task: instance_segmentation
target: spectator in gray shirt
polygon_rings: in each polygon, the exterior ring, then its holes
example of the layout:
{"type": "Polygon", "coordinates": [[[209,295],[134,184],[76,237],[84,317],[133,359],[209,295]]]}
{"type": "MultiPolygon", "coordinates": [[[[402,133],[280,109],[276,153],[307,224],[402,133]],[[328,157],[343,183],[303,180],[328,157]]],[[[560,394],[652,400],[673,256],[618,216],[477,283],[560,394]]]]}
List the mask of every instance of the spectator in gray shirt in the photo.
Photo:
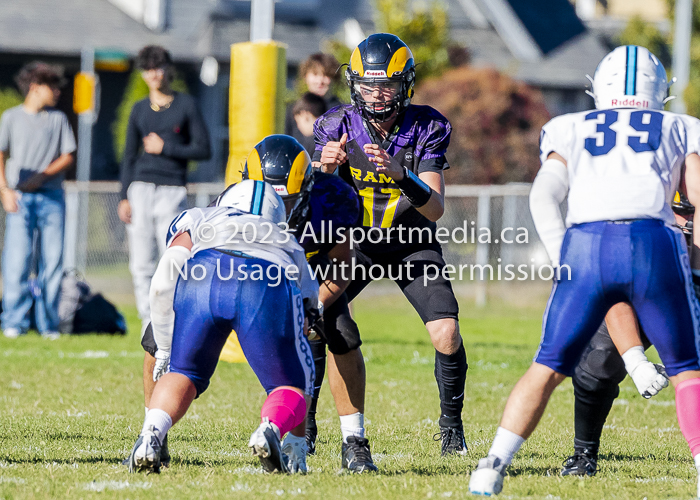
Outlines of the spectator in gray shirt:
{"type": "Polygon", "coordinates": [[[34,62],[25,66],[15,79],[25,98],[24,103],[4,112],[0,118],[0,196],[6,215],[5,241],[2,254],[3,308],[1,319],[4,336],[13,339],[28,331],[30,323],[29,313],[34,301],[29,286],[35,235],[37,239],[37,284],[39,292],[35,302],[35,317],[37,329],[46,338],[58,337],[59,318],[58,308],[62,269],[64,229],[64,195],[62,184],[66,170],[73,164],[76,144],[72,129],[65,114],[55,108],[63,81],[60,69],[41,62],[34,62]]]}

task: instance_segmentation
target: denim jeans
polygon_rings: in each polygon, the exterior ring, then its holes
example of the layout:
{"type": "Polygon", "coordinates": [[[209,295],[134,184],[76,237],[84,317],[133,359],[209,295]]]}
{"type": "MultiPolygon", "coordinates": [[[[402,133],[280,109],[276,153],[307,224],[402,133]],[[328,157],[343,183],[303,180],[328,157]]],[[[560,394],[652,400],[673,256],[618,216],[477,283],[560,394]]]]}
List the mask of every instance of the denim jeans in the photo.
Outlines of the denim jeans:
{"type": "Polygon", "coordinates": [[[58,331],[59,323],[58,307],[60,296],[64,234],[64,192],[60,189],[28,193],[22,193],[18,201],[19,212],[7,214],[2,263],[3,296],[2,300],[3,310],[1,320],[3,329],[12,328],[25,332],[29,329],[30,321],[29,312],[35,300],[35,317],[37,328],[41,333],[58,331]],[[29,285],[29,276],[33,270],[32,263],[37,262],[37,283],[38,296],[34,300],[29,285]],[[38,256],[33,260],[34,238],[36,232],[38,256]]]}

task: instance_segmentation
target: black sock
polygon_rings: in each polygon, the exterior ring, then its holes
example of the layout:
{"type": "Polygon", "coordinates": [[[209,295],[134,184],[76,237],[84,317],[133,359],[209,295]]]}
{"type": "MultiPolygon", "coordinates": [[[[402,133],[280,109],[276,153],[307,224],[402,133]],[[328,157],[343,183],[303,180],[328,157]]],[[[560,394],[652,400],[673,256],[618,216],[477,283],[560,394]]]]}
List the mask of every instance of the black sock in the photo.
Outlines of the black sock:
{"type": "Polygon", "coordinates": [[[575,408],[575,451],[580,452],[584,449],[588,450],[597,457],[602,431],[615,399],[619,394],[619,386],[615,384],[595,390],[589,390],[583,387],[574,378],[575,408]]]}
{"type": "Polygon", "coordinates": [[[454,354],[448,355],[436,351],[435,358],[435,376],[439,390],[440,395],[441,417],[441,425],[445,426],[455,426],[461,424],[461,414],[463,406],[467,368],[468,368],[465,349],[463,343],[454,354]]]}
{"type": "Polygon", "coordinates": [[[308,411],[308,418],[315,421],[315,417],[319,395],[325,374],[326,360],[326,343],[322,340],[309,341],[315,366],[315,370],[314,393],[308,411]]]}

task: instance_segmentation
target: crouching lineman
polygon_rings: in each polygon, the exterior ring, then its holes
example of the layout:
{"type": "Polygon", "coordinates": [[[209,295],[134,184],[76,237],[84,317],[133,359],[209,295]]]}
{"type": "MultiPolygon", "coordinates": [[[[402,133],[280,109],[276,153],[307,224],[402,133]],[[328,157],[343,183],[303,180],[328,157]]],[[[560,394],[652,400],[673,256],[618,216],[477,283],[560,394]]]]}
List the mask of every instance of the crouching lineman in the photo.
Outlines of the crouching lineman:
{"type": "MultiPolygon", "coordinates": [[[[596,110],[556,117],[543,127],[541,138],[542,167],[532,187],[540,196],[531,196],[531,209],[542,240],[560,242],[559,260],[563,273],[557,277],[543,318],[543,337],[533,363],[511,393],[490,451],[471,475],[469,489],[473,494],[490,495],[501,492],[506,469],[517,451],[534,430],[555,387],[567,376],[572,376],[582,354],[612,305],[629,302],[645,332],[659,353],[676,392],[676,408],[680,428],[690,447],[696,463],[700,467],[700,361],[696,345],[700,307],[693,293],[690,263],[683,234],[676,228],[671,204],[685,162],[685,182],[691,204],[700,203],[700,120],[662,110],[669,87],[663,65],[645,48],[625,45],[610,52],[598,66],[593,83],[596,110]],[[557,207],[568,195],[567,230],[557,207]]],[[[700,235],[695,235],[695,246],[700,242],[700,235]]]]}
{"type": "Polygon", "coordinates": [[[260,142],[249,155],[242,178],[262,180],[273,185],[287,205],[289,230],[294,232],[321,284],[319,296],[323,311],[323,328],[317,328],[318,335],[311,343],[316,371],[316,380],[307,422],[306,436],[309,453],[314,454],[317,434],[315,412],[326,363],[326,344],[330,353],[328,366],[330,387],[339,417],[342,437],[341,456],[341,468],[355,473],[374,472],[377,468],[372,459],[368,440],[365,436],[364,421],[365,385],[365,364],[360,348],[361,344],[359,330],[349,311],[348,300],[344,292],[349,283],[353,253],[348,236],[343,232],[355,224],[359,215],[359,200],[351,186],[337,176],[311,170],[309,158],[302,147],[294,138],[283,135],[272,135],[260,142]]]}
{"type": "Polygon", "coordinates": [[[168,248],[162,257],[151,285],[151,315],[154,338],[157,345],[155,379],[164,373],[155,387],[141,432],[130,455],[129,470],[159,472],[162,440],[172,426],[183,417],[194,399],[207,389],[223,347],[232,329],[236,331],[242,350],[268,395],[261,409],[262,423],[250,438],[249,445],[267,472],[297,472],[306,470],[304,423],[307,407],[305,396],[313,392],[314,366],[305,332],[305,305],[311,317],[318,315],[318,284],[311,276],[303,251],[292,236],[277,225],[286,219],[284,204],[271,185],[251,180],[234,185],[221,194],[213,207],[183,211],[171,224],[168,234],[168,248]],[[280,439],[286,433],[290,455],[284,456],[280,439]]]}
{"type": "MultiPolygon", "coordinates": [[[[629,349],[619,349],[624,353],[621,357],[608,332],[608,327],[615,330],[626,329],[637,329],[637,319],[629,306],[624,306],[621,313],[610,317],[617,305],[613,308],[587,347],[572,377],[575,399],[575,421],[574,454],[564,461],[561,475],[585,475],[592,476],[596,474],[599,448],[603,428],[614,401],[619,396],[619,384],[627,374],[626,368],[633,370],[632,376],[639,376],[644,370],[644,359],[643,351],[651,345],[642,331],[643,345],[636,345],[629,349]]],[[[672,206],[678,227],[685,234],[688,245],[692,245],[692,219],[694,208],[682,193],[676,193],[672,206]]],[[[636,386],[642,392],[639,385],[635,379],[636,386]]]]}

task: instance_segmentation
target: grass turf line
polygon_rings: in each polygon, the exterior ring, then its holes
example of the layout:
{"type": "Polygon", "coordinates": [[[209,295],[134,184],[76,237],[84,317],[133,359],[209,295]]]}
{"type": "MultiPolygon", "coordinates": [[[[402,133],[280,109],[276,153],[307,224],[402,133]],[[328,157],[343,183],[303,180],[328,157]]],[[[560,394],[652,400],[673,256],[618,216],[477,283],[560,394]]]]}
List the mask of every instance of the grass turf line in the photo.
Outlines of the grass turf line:
{"type": "MultiPolygon", "coordinates": [[[[320,430],[317,456],[308,458],[311,474],[304,476],[264,476],[257,460],[248,454],[247,439],[257,426],[264,393],[248,365],[220,363],[209,390],[194,403],[187,416],[170,432],[172,466],[159,475],[130,475],[119,463],[134,443],[143,419],[141,372],[142,360],[135,309],[126,309],[132,333],[126,337],[76,336],[50,342],[33,335],[15,340],[0,339],[0,498],[303,498],[467,498],[468,474],[488,449],[509,391],[530,363],[540,337],[541,309],[517,309],[497,303],[482,311],[463,300],[460,324],[470,364],[464,414],[466,440],[470,450],[468,457],[439,458],[439,443],[433,441],[439,415],[438,393],[433,374],[434,352],[420,320],[403,298],[374,296],[357,300],[355,314],[363,336],[368,378],[366,424],[374,458],[382,473],[375,475],[349,476],[337,474],[340,464],[340,431],[327,383],[323,387],[318,417],[320,430]]],[[[599,475],[594,479],[559,478],[560,463],[571,451],[573,435],[573,394],[569,380],[556,391],[537,431],[517,456],[505,484],[503,498],[595,499],[692,498],[695,491],[695,472],[690,454],[677,426],[671,389],[648,402],[640,397],[627,379],[604,432],[599,475]]]]}

